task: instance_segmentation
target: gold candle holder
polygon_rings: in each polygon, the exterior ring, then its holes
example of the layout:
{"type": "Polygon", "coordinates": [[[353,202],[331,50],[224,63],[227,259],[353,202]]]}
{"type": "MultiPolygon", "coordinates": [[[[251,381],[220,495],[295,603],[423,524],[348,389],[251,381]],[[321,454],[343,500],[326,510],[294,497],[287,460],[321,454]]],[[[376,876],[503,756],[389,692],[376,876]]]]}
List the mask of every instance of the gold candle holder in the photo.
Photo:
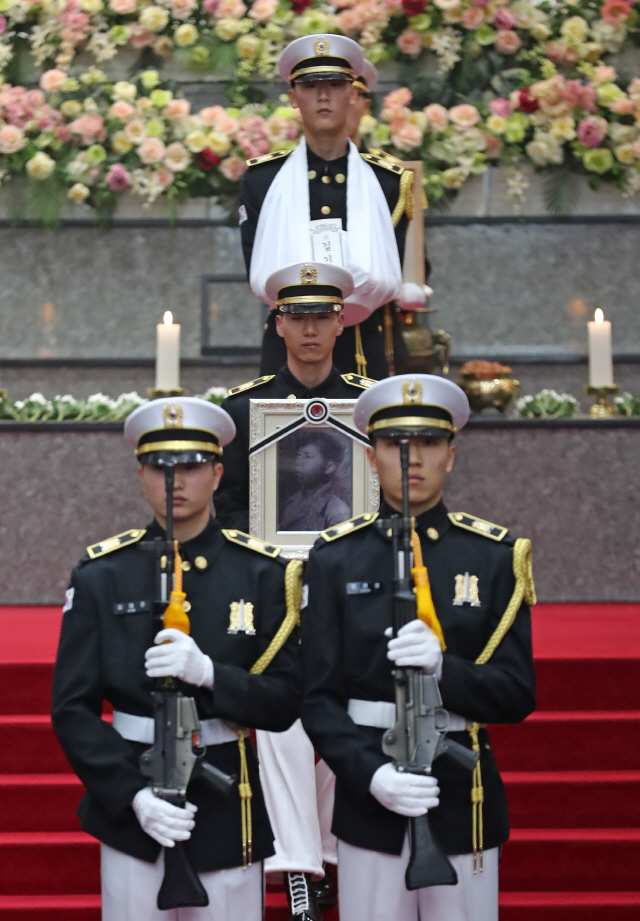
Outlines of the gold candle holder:
{"type": "Polygon", "coordinates": [[[601,419],[612,418],[615,414],[615,410],[609,402],[609,397],[612,397],[619,393],[621,389],[619,385],[610,385],[599,387],[589,385],[585,387],[585,393],[596,396],[596,402],[590,407],[589,416],[595,419],[601,419]]]}
{"type": "Polygon", "coordinates": [[[181,397],[186,395],[186,390],[181,387],[170,390],[162,390],[155,388],[148,388],[147,392],[150,399],[155,399],[173,397],[181,397]]]}
{"type": "Polygon", "coordinates": [[[0,401],[4,400],[7,396],[8,395],[8,391],[9,390],[0,388],[0,401]]]}

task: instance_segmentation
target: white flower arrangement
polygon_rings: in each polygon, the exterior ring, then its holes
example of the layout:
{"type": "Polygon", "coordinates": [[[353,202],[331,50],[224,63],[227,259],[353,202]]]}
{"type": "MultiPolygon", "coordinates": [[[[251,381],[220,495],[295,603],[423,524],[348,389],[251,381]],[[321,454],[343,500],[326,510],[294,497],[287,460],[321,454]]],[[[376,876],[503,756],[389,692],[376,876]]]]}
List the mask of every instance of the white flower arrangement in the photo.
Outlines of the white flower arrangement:
{"type": "Polygon", "coordinates": [[[515,404],[516,409],[520,417],[529,419],[538,418],[568,418],[573,416],[579,406],[577,399],[571,395],[566,393],[558,394],[554,389],[543,389],[534,395],[526,395],[518,399],[515,404]]]}

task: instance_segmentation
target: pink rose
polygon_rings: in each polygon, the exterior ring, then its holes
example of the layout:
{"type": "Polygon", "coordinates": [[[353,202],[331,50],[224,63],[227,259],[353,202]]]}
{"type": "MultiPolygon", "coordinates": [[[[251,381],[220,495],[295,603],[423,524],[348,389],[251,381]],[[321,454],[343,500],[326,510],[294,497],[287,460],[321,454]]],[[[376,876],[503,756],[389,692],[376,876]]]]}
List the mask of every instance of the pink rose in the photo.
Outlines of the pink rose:
{"type": "Polygon", "coordinates": [[[85,114],[72,122],[69,127],[72,134],[80,135],[84,144],[88,144],[95,140],[104,140],[106,133],[102,116],[95,114],[85,114]]]}
{"type": "Polygon", "coordinates": [[[164,117],[171,121],[179,121],[188,116],[190,112],[190,104],[188,100],[182,99],[172,99],[163,111],[164,117]]]}
{"type": "Polygon", "coordinates": [[[33,89],[27,92],[24,97],[23,97],[26,105],[33,110],[36,110],[45,104],[45,94],[40,90],[33,89]]]}
{"type": "Polygon", "coordinates": [[[241,20],[247,10],[246,5],[240,0],[219,0],[214,15],[218,19],[224,19],[228,18],[241,20]]]}
{"type": "Polygon", "coordinates": [[[473,6],[476,7],[485,7],[489,4],[489,0],[471,0],[473,6]]]}
{"type": "Polygon", "coordinates": [[[391,133],[391,139],[395,147],[399,150],[407,152],[419,146],[423,138],[423,134],[417,126],[407,123],[402,126],[399,130],[391,133]]]}
{"type": "Polygon", "coordinates": [[[463,27],[469,30],[475,30],[481,25],[484,19],[484,13],[482,8],[472,6],[464,11],[462,15],[461,22],[463,27]]]}
{"type": "Polygon", "coordinates": [[[217,106],[208,107],[203,109],[199,112],[199,116],[203,123],[205,125],[209,127],[215,127],[218,119],[226,113],[222,106],[216,105],[217,106]]]}
{"type": "Polygon", "coordinates": [[[270,142],[266,136],[264,119],[260,116],[254,116],[242,120],[238,131],[236,137],[246,157],[251,158],[267,153],[270,147],[270,142]]]}
{"type": "Polygon", "coordinates": [[[493,18],[493,25],[499,30],[511,30],[517,25],[517,18],[513,12],[510,9],[502,7],[497,10],[493,18]]]}
{"type": "Polygon", "coordinates": [[[110,0],[109,5],[109,9],[116,14],[123,15],[131,14],[136,12],[137,5],[136,0],[110,0]]]}
{"type": "Polygon", "coordinates": [[[191,159],[190,155],[182,143],[178,142],[173,142],[167,146],[163,162],[168,169],[175,173],[182,171],[188,167],[191,159]]]}
{"type": "Polygon", "coordinates": [[[18,151],[24,146],[25,142],[24,136],[21,129],[13,125],[5,125],[0,131],[0,153],[5,154],[12,154],[18,151]]]}
{"type": "Polygon", "coordinates": [[[62,114],[56,109],[51,108],[49,105],[44,105],[38,110],[35,129],[39,131],[45,131],[50,130],[61,123],[64,120],[62,114]]]}
{"type": "Polygon", "coordinates": [[[155,33],[143,27],[140,23],[134,22],[129,25],[132,34],[128,44],[136,50],[140,50],[153,44],[157,37],[155,33]]]}
{"type": "Polygon", "coordinates": [[[163,190],[173,183],[174,179],[173,173],[165,166],[160,166],[154,173],[155,178],[159,185],[163,190]]]}
{"type": "Polygon", "coordinates": [[[402,53],[410,55],[418,55],[422,49],[422,34],[416,30],[410,29],[406,29],[397,37],[396,44],[402,53]]]}
{"type": "Polygon", "coordinates": [[[552,41],[547,43],[545,47],[545,55],[555,62],[562,64],[574,64],[577,60],[577,53],[571,49],[564,43],[552,41]]]}
{"type": "Polygon", "coordinates": [[[43,73],[39,81],[41,88],[47,92],[54,92],[59,91],[64,83],[68,79],[68,74],[61,70],[57,69],[52,69],[43,73]]]}
{"type": "Polygon", "coordinates": [[[223,160],[220,164],[219,168],[223,175],[231,182],[238,182],[242,176],[246,168],[246,162],[237,156],[232,156],[223,160]]]}
{"type": "Polygon", "coordinates": [[[493,100],[489,103],[489,107],[492,114],[502,117],[507,118],[512,114],[513,110],[511,103],[506,98],[500,98],[493,100]]]}
{"type": "Polygon", "coordinates": [[[221,114],[218,115],[215,122],[214,130],[230,136],[234,136],[238,129],[239,125],[238,121],[227,114],[223,109],[221,114]]]}
{"type": "Polygon", "coordinates": [[[630,99],[619,99],[610,104],[609,105],[610,110],[620,115],[630,115],[634,114],[635,108],[633,101],[630,99]]]}
{"type": "Polygon", "coordinates": [[[461,104],[450,109],[448,114],[451,121],[457,128],[465,130],[474,126],[480,119],[480,115],[477,109],[473,106],[469,104],[461,104]]]}
{"type": "Polygon", "coordinates": [[[596,89],[590,85],[584,85],[576,80],[568,80],[562,91],[563,96],[570,104],[572,108],[581,108],[589,112],[595,112],[596,89]]]}
{"type": "Polygon", "coordinates": [[[443,133],[447,128],[449,121],[449,114],[446,108],[439,104],[434,103],[427,106],[423,111],[427,117],[430,129],[436,133],[443,133]]]}
{"type": "Polygon", "coordinates": [[[210,15],[214,15],[216,9],[218,5],[219,0],[204,0],[202,6],[205,11],[210,15]]]}
{"type": "Polygon", "coordinates": [[[5,17],[2,15],[0,15],[0,35],[3,34],[6,28],[7,21],[5,17]]]}
{"type": "Polygon", "coordinates": [[[383,108],[390,110],[396,110],[406,106],[411,102],[412,94],[408,88],[404,87],[391,92],[385,96],[383,103],[383,108]]]}
{"type": "Polygon", "coordinates": [[[598,147],[604,138],[606,131],[606,120],[597,117],[583,120],[579,125],[577,132],[579,141],[586,146],[594,148],[598,147]]]}
{"type": "Polygon", "coordinates": [[[278,0],[255,0],[249,11],[248,16],[257,22],[265,22],[272,18],[278,6],[278,0]]]}
{"type": "Polygon", "coordinates": [[[616,72],[614,67],[605,65],[601,65],[595,68],[595,80],[599,83],[606,83],[615,81],[616,77],[616,72]]]}
{"type": "Polygon", "coordinates": [[[159,138],[153,137],[149,137],[144,140],[137,149],[138,155],[143,163],[149,165],[160,162],[165,155],[166,148],[164,144],[159,138]]]}
{"type": "Polygon", "coordinates": [[[487,144],[485,156],[490,159],[497,159],[500,155],[502,145],[502,141],[500,137],[487,133],[484,136],[487,144]]]}
{"type": "Polygon", "coordinates": [[[110,189],[114,191],[122,191],[130,185],[130,174],[122,164],[116,163],[111,167],[106,176],[106,182],[110,189]]]}
{"type": "Polygon", "coordinates": [[[640,159],[640,139],[639,139],[634,142],[633,147],[633,152],[635,157],[640,159]]]}
{"type": "Polygon", "coordinates": [[[175,19],[184,20],[188,18],[197,5],[196,0],[173,0],[171,7],[171,14],[175,19]]]}
{"type": "Polygon", "coordinates": [[[109,110],[109,115],[114,118],[117,118],[124,122],[128,121],[133,115],[135,111],[134,107],[122,99],[112,104],[109,110]]]}
{"type": "Polygon", "coordinates": [[[513,54],[521,47],[521,40],[516,32],[511,30],[501,30],[497,32],[495,44],[498,51],[503,54],[513,54]]]}

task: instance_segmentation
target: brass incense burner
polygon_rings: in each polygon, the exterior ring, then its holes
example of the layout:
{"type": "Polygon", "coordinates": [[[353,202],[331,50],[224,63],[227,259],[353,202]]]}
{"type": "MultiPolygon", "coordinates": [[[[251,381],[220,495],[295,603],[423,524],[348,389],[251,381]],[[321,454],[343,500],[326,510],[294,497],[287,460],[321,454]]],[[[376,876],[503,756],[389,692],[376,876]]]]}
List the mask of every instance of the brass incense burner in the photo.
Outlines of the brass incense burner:
{"type": "Polygon", "coordinates": [[[498,363],[481,361],[468,362],[461,367],[459,385],[468,397],[471,410],[475,413],[480,413],[483,409],[494,408],[503,413],[513,398],[517,395],[519,388],[519,382],[511,377],[511,369],[498,363]]]}
{"type": "Polygon", "coordinates": [[[450,335],[443,330],[433,331],[422,326],[419,321],[419,313],[434,312],[429,308],[423,308],[413,311],[404,311],[397,307],[390,308],[388,304],[385,310],[385,333],[386,351],[390,372],[396,374],[419,373],[439,373],[447,376],[449,369],[450,335]]]}

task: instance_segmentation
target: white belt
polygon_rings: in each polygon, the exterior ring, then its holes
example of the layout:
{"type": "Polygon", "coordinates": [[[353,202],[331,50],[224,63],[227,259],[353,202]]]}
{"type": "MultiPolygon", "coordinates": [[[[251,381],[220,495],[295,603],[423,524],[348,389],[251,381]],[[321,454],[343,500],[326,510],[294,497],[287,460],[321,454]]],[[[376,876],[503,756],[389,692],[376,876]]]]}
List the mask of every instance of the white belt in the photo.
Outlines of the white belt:
{"type": "MultiPolygon", "coordinates": [[[[381,701],[373,701],[350,699],[348,705],[348,712],[353,721],[358,725],[382,729],[392,729],[396,723],[396,703],[381,701]]],[[[466,722],[465,718],[441,708],[437,714],[437,725],[440,730],[453,732],[464,731],[466,727],[466,722]]]]}
{"type": "MultiPolygon", "coordinates": [[[[139,742],[152,745],[154,741],[154,720],[149,717],[138,716],[119,711],[113,711],[113,726],[122,737],[130,741],[139,742]]],[[[225,723],[218,719],[209,719],[201,722],[200,740],[204,745],[211,746],[238,740],[237,733],[225,723]]],[[[243,734],[248,735],[246,728],[243,734]]]]}

